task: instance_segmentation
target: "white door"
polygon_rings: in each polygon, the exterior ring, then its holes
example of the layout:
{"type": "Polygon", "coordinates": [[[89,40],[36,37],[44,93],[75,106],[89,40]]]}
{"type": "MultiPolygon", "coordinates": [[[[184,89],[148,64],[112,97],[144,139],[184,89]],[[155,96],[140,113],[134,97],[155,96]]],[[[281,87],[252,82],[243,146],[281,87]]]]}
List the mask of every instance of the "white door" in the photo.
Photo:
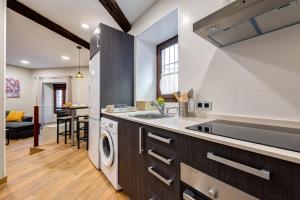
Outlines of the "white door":
{"type": "Polygon", "coordinates": [[[100,119],[99,119],[91,117],[89,119],[89,147],[88,154],[90,159],[94,166],[98,169],[100,168],[100,155],[99,150],[100,132],[100,119]]]}
{"type": "Polygon", "coordinates": [[[92,117],[96,117],[96,118],[100,117],[100,73],[100,50],[98,53],[94,55],[94,56],[91,61],[90,59],[89,72],[89,90],[90,112],[90,116],[92,117]]]}
{"type": "Polygon", "coordinates": [[[101,129],[100,145],[100,151],[101,163],[106,167],[111,167],[114,161],[114,147],[112,138],[110,134],[110,133],[103,129],[101,129]]]}

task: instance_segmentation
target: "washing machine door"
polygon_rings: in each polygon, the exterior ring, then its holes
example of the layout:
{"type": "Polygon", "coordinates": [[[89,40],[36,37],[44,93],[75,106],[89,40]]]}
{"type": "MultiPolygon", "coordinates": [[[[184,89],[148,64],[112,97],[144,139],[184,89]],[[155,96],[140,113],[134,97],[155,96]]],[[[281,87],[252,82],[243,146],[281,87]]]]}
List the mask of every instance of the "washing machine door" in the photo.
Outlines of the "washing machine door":
{"type": "Polygon", "coordinates": [[[105,130],[103,130],[101,131],[100,144],[100,151],[101,161],[104,166],[108,167],[112,166],[112,165],[114,161],[114,150],[113,141],[111,136],[109,132],[105,130]]]}

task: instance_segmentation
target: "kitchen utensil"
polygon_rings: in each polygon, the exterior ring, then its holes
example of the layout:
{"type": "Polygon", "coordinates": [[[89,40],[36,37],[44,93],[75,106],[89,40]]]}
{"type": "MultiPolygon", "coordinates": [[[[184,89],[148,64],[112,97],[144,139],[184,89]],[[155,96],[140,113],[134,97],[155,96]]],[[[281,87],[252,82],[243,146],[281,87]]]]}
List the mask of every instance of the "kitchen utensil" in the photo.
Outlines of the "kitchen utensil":
{"type": "Polygon", "coordinates": [[[181,95],[181,101],[184,102],[188,102],[188,94],[185,92],[184,91],[181,95]]]}
{"type": "Polygon", "coordinates": [[[176,93],[175,91],[173,94],[175,98],[176,98],[179,103],[180,101],[180,97],[178,96],[178,92],[176,93]]]}
{"type": "Polygon", "coordinates": [[[179,116],[182,117],[187,117],[188,115],[188,102],[179,102],[179,116]]]}
{"type": "Polygon", "coordinates": [[[182,101],[181,98],[182,95],[180,91],[177,91],[177,96],[179,97],[179,101],[182,101]]]}
{"type": "Polygon", "coordinates": [[[188,92],[188,97],[189,99],[193,98],[193,89],[190,89],[188,92]]]}

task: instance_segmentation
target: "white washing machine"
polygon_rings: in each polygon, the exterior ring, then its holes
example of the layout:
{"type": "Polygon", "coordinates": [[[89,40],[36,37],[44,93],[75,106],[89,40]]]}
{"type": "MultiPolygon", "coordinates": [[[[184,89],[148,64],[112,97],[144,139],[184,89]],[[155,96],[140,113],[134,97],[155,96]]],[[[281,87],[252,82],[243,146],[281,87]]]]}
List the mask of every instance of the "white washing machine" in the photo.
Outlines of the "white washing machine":
{"type": "Polygon", "coordinates": [[[101,169],[104,174],[108,179],[117,191],[121,189],[118,183],[118,122],[102,117],[101,120],[101,130],[99,148],[100,153],[101,169]]]}

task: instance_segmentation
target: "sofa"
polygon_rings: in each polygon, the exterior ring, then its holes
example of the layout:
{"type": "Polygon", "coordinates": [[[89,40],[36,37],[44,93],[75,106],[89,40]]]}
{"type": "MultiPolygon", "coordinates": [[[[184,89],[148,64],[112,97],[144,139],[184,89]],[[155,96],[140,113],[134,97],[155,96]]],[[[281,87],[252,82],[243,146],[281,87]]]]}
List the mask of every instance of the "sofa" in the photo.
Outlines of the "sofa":
{"type": "MultiPolygon", "coordinates": [[[[7,139],[12,139],[25,138],[33,136],[34,132],[34,123],[32,122],[33,118],[34,117],[27,116],[23,116],[22,121],[20,122],[6,122],[6,129],[8,134],[7,135],[7,139]]],[[[9,111],[6,111],[6,116],[8,115],[9,111]]]]}

